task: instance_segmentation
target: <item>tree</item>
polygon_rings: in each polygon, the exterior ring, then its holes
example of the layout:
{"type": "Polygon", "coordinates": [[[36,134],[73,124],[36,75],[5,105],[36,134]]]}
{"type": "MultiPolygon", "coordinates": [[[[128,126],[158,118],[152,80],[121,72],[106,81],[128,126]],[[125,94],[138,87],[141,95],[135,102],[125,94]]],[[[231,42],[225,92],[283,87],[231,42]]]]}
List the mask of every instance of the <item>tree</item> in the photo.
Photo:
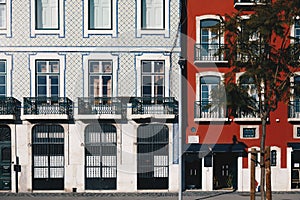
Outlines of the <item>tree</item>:
{"type": "Polygon", "coordinates": [[[225,42],[225,46],[220,53],[225,54],[232,69],[230,73],[226,74],[225,86],[227,98],[227,105],[230,109],[232,114],[236,114],[239,110],[251,114],[256,114],[261,118],[262,132],[260,139],[260,147],[261,155],[260,159],[261,175],[260,185],[261,187],[261,199],[265,199],[265,160],[264,155],[267,131],[266,128],[270,113],[276,110],[279,102],[287,102],[290,98],[290,93],[291,89],[298,90],[291,82],[294,72],[300,70],[299,61],[300,51],[299,38],[294,38],[290,36],[291,28],[300,15],[300,0],[295,0],[291,1],[285,0],[277,0],[277,1],[254,6],[250,15],[245,15],[245,11],[241,10],[235,13],[226,15],[225,18],[220,17],[222,21],[222,26],[224,26],[225,42]],[[244,72],[240,79],[243,78],[246,84],[236,84],[236,73],[244,72]],[[248,84],[255,86],[250,88],[244,86],[248,84]],[[255,92],[249,92],[249,90],[255,90],[255,92]],[[255,93],[255,96],[249,95],[255,93]]]}

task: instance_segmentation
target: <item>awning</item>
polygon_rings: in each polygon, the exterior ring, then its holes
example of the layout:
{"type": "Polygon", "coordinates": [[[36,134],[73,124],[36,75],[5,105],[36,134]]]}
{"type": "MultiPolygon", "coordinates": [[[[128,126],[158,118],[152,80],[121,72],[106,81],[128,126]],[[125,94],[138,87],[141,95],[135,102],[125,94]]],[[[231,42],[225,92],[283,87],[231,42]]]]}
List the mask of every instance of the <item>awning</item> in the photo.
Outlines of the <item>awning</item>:
{"type": "Polygon", "coordinates": [[[239,152],[237,153],[245,152],[245,148],[247,148],[247,146],[243,143],[235,143],[233,144],[189,144],[191,145],[186,144],[184,150],[184,152],[239,152]]]}
{"type": "Polygon", "coordinates": [[[292,147],[293,150],[300,150],[300,143],[287,143],[288,148],[289,147],[292,147]]]}

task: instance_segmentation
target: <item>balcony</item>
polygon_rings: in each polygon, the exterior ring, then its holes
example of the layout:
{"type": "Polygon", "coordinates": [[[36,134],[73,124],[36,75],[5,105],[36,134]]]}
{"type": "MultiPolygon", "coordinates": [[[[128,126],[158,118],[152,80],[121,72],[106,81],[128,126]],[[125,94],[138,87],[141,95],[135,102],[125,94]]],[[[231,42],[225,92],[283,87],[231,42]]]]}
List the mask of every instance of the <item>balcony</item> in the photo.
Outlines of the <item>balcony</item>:
{"type": "Polygon", "coordinates": [[[156,118],[157,119],[173,119],[177,116],[178,112],[178,103],[175,99],[174,97],[135,97],[130,100],[131,105],[130,108],[131,112],[128,112],[128,118],[131,119],[156,118]]]}
{"type": "Polygon", "coordinates": [[[288,105],[288,121],[295,122],[300,121],[300,100],[296,101],[290,101],[288,105]]]}
{"type": "Polygon", "coordinates": [[[272,0],[234,0],[234,7],[237,9],[251,9],[253,6],[258,5],[265,5],[272,2],[270,1],[272,0]]]}
{"type": "Polygon", "coordinates": [[[82,119],[121,119],[122,117],[122,103],[120,98],[112,97],[85,97],[81,98],[78,98],[78,113],[77,118],[82,119]]]}
{"type": "Polygon", "coordinates": [[[227,63],[227,62],[224,57],[224,54],[222,54],[221,55],[220,50],[224,48],[224,44],[195,44],[194,49],[194,60],[195,64],[200,63],[198,64],[205,63],[227,63]]]}
{"type": "Polygon", "coordinates": [[[219,121],[227,121],[228,119],[227,114],[227,110],[226,106],[224,102],[212,101],[196,101],[194,104],[194,121],[199,122],[219,121]]]}
{"type": "Polygon", "coordinates": [[[66,120],[70,119],[73,115],[73,105],[72,101],[68,98],[64,97],[25,97],[24,100],[24,114],[23,118],[28,120],[45,119],[57,119],[66,120]]]}
{"type": "Polygon", "coordinates": [[[244,109],[238,109],[236,113],[236,115],[234,121],[248,121],[250,122],[261,121],[261,119],[259,115],[259,104],[257,101],[255,105],[253,105],[253,106],[255,110],[255,111],[248,110],[244,109]]]}
{"type": "Polygon", "coordinates": [[[20,116],[20,112],[21,104],[18,100],[12,97],[0,97],[0,120],[16,120],[17,117],[20,116]]]}

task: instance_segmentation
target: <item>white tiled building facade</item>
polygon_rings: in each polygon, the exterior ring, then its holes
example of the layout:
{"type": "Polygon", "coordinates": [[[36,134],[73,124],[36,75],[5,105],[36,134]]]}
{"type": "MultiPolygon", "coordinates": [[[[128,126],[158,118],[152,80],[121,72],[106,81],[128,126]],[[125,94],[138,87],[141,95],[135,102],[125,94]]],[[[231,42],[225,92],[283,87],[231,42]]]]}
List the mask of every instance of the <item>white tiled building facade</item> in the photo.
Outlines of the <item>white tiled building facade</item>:
{"type": "Polygon", "coordinates": [[[17,0],[0,0],[0,167],[0,191],[22,192],[47,191],[76,192],[96,191],[132,192],[140,190],[157,190],[174,191],[178,190],[178,110],[179,87],[178,80],[179,68],[178,62],[180,51],[178,39],[180,8],[179,0],[17,0]],[[21,171],[17,173],[19,164],[21,171]]]}

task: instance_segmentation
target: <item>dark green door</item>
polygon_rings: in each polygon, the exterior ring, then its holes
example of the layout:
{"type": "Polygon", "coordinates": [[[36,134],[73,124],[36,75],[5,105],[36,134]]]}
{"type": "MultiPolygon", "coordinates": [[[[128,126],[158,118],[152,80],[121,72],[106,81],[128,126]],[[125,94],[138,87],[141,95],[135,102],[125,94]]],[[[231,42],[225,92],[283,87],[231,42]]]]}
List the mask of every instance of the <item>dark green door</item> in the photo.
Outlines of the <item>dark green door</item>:
{"type": "Polygon", "coordinates": [[[164,125],[154,124],[146,124],[138,127],[137,142],[137,166],[138,170],[137,179],[137,189],[168,189],[168,185],[169,171],[168,164],[169,160],[168,153],[168,148],[169,132],[168,127],[164,125]]]}
{"type": "Polygon", "coordinates": [[[9,127],[5,126],[0,126],[0,190],[11,190],[11,132],[9,127]]]}

